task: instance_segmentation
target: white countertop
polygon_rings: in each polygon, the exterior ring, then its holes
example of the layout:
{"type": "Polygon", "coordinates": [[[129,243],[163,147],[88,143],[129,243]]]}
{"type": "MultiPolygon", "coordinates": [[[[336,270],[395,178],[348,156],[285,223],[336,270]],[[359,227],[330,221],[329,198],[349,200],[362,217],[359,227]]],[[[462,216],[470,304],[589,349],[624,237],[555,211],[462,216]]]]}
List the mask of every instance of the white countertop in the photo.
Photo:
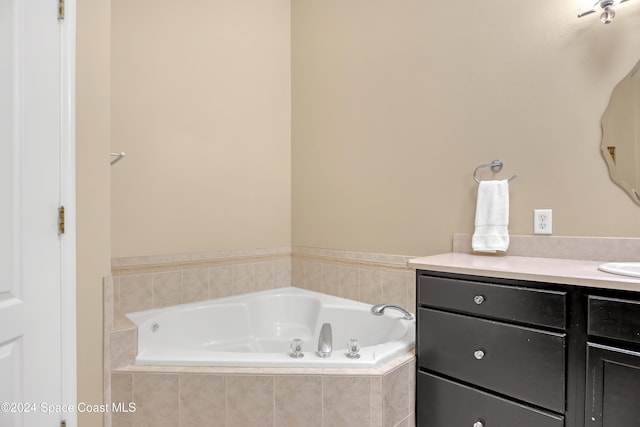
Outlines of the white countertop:
{"type": "Polygon", "coordinates": [[[633,291],[640,292],[640,278],[617,275],[600,271],[597,267],[603,262],[566,259],[495,255],[487,255],[452,252],[443,254],[410,259],[408,265],[419,270],[425,270],[482,276],[563,284],[590,287],[633,291]]]}

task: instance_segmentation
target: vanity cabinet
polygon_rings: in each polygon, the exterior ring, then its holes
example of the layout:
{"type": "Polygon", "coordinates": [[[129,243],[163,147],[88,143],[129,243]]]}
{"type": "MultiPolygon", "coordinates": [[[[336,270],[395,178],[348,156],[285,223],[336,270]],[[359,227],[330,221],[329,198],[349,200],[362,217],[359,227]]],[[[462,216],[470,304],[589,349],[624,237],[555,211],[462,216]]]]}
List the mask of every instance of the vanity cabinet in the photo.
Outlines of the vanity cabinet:
{"type": "Polygon", "coordinates": [[[450,277],[419,272],[417,279],[417,355],[418,359],[417,388],[417,425],[425,427],[467,426],[472,427],[510,426],[527,427],[565,427],[567,363],[567,291],[531,286],[522,283],[467,277],[450,277]]]}
{"type": "Polygon", "coordinates": [[[587,426],[602,427],[636,427],[640,425],[640,302],[636,300],[589,295],[588,300],[587,381],[586,386],[587,394],[585,418],[587,426]]]}
{"type": "Polygon", "coordinates": [[[420,427],[640,427],[640,293],[596,288],[418,270],[417,275],[417,335],[416,422],[420,427]]]}

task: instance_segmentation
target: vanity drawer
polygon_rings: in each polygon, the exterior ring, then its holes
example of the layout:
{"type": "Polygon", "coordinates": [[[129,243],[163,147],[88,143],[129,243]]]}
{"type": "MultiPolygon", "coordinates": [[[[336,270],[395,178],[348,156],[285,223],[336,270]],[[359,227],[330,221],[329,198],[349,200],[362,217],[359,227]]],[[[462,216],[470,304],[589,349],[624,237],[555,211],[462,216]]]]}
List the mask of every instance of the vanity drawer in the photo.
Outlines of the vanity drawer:
{"type": "Polygon", "coordinates": [[[566,329],[566,292],[532,288],[502,285],[421,275],[418,279],[418,304],[423,305],[498,319],[508,320],[560,329],[566,329]]]}
{"type": "Polygon", "coordinates": [[[588,334],[592,336],[596,336],[620,340],[640,344],[640,302],[631,300],[620,299],[595,296],[589,296],[588,301],[588,334]]]}
{"type": "Polygon", "coordinates": [[[436,372],[559,412],[565,412],[565,334],[549,332],[483,319],[422,308],[418,310],[418,364],[420,368],[436,372]]]}
{"type": "Polygon", "coordinates": [[[420,399],[417,408],[417,425],[427,427],[471,427],[476,425],[486,427],[564,427],[564,420],[562,416],[549,413],[507,400],[424,372],[419,372],[417,376],[417,395],[420,399]]]}

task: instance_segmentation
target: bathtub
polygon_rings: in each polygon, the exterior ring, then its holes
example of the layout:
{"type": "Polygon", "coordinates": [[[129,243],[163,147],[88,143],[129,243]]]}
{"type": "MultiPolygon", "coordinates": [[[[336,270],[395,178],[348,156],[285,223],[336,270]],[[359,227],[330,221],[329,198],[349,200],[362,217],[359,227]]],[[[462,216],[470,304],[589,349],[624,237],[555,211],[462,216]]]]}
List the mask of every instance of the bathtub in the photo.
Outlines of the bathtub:
{"type": "Polygon", "coordinates": [[[415,320],[407,320],[397,311],[387,310],[383,316],[374,316],[370,311],[372,305],[293,287],[286,287],[272,290],[126,314],[137,325],[138,350],[134,363],[139,365],[207,366],[262,367],[355,368],[374,368],[412,350],[415,342],[415,320]],[[320,330],[324,322],[332,325],[333,349],[331,357],[323,358],[316,355],[320,330]],[[361,348],[357,359],[347,358],[347,344],[350,339],[357,339],[361,348]],[[293,358],[289,356],[291,340],[301,338],[303,357],[293,358]]]}

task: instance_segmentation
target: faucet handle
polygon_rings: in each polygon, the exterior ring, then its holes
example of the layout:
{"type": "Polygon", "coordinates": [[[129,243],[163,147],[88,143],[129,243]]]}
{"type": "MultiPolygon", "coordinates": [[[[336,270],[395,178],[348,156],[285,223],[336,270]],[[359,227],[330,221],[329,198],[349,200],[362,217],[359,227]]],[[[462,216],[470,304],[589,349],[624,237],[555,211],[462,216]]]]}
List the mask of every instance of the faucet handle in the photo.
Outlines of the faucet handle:
{"type": "Polygon", "coordinates": [[[302,340],[298,338],[296,338],[291,341],[290,347],[292,351],[289,355],[290,357],[295,358],[301,358],[305,356],[302,352],[302,340]]]}
{"type": "Polygon", "coordinates": [[[358,340],[353,338],[348,341],[347,348],[348,352],[345,356],[352,359],[356,359],[360,358],[360,354],[358,354],[360,348],[358,340]]]}

